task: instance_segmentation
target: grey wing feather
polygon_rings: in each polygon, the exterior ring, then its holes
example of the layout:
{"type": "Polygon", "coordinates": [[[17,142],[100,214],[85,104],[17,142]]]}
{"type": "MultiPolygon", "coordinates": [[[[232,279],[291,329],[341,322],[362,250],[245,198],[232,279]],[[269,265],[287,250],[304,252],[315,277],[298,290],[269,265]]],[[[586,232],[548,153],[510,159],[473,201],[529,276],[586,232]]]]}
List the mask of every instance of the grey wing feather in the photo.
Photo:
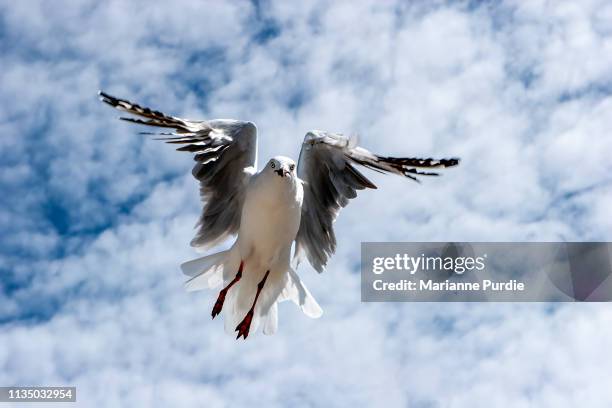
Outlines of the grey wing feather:
{"type": "Polygon", "coordinates": [[[436,160],[432,159],[383,157],[372,153],[356,145],[356,140],[337,134],[311,130],[306,136],[303,143],[298,164],[298,177],[304,181],[304,197],[300,225],[296,239],[295,256],[298,260],[305,256],[317,272],[322,272],[330,256],[335,252],[336,242],[333,224],[341,208],[346,206],[350,199],[357,197],[357,190],[362,190],[367,188],[376,189],[375,185],[354,167],[360,165],[379,172],[397,174],[417,181],[417,175],[435,176],[439,173],[418,171],[416,167],[425,168],[450,167],[458,164],[459,160],[455,158],[436,160]]]}
{"type": "Polygon", "coordinates": [[[195,166],[192,171],[193,176],[200,181],[200,192],[203,203],[203,210],[197,225],[199,229],[190,245],[200,247],[210,247],[237,233],[240,226],[240,218],[246,187],[251,176],[255,171],[257,155],[257,131],[255,125],[250,122],[223,119],[206,121],[193,121],[170,116],[164,114],[122,99],[118,99],[103,92],[99,92],[100,98],[104,103],[141,118],[126,117],[121,119],[137,124],[174,129],[174,133],[159,133],[165,137],[157,138],[167,143],[183,145],[176,150],[194,153],[195,166]]]}

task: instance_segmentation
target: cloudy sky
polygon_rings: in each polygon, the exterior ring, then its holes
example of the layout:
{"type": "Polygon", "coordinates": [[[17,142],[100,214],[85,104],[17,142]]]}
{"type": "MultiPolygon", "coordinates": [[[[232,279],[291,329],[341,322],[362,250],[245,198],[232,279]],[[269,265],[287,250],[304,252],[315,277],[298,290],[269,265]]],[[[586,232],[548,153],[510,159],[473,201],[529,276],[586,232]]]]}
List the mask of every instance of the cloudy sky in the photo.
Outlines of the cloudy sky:
{"type": "Polygon", "coordinates": [[[612,309],[608,304],[371,304],[359,302],[359,253],[361,241],[573,241],[612,240],[612,4],[598,1],[418,2],[365,1],[353,2],[193,1],[43,1],[28,0],[18,2],[0,1],[0,326],[0,385],[77,385],[79,406],[231,407],[253,405],[270,407],[299,406],[478,407],[605,407],[610,398],[612,309]],[[463,164],[419,185],[400,178],[371,175],[380,190],[362,192],[336,222],[339,247],[326,272],[320,276],[304,263],[299,272],[325,311],[321,320],[306,319],[293,304],[281,304],[279,333],[271,337],[258,333],[239,343],[224,333],[220,319],[209,319],[215,292],[184,293],[179,264],[198,255],[188,246],[200,207],[196,181],[190,176],[191,156],[139,135],[96,99],[99,88],[176,115],[197,118],[234,117],[258,124],[261,164],[277,153],[297,157],[302,136],[312,128],[360,135],[361,144],[379,153],[414,156],[460,156],[463,164]]]}

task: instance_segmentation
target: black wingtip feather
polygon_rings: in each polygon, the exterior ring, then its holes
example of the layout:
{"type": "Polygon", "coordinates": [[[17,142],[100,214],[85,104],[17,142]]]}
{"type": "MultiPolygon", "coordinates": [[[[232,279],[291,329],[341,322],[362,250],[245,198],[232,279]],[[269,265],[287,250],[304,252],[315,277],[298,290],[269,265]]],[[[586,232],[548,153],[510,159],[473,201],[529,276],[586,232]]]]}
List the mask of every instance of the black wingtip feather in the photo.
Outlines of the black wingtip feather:
{"type": "Polygon", "coordinates": [[[395,166],[419,167],[423,168],[450,167],[455,166],[459,164],[460,160],[459,158],[445,158],[441,159],[425,158],[415,158],[391,157],[377,156],[378,160],[383,161],[395,166]]]}
{"type": "Polygon", "coordinates": [[[99,100],[111,106],[116,107],[118,103],[117,102],[118,100],[112,96],[106,93],[101,90],[98,91],[99,100]]]}

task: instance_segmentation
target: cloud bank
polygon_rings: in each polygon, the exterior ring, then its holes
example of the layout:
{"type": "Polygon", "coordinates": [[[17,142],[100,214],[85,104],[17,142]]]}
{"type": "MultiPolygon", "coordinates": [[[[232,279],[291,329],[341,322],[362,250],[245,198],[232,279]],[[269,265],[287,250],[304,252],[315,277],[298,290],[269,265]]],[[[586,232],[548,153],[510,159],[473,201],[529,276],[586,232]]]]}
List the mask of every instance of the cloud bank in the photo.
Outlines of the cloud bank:
{"type": "Polygon", "coordinates": [[[77,385],[79,406],[298,406],[521,407],[606,406],[610,358],[604,349],[612,338],[612,311],[608,305],[484,304],[366,304],[359,302],[359,241],[480,241],[611,240],[612,142],[612,6],[604,2],[337,2],[205,2],[185,0],[168,3],[107,1],[16,2],[0,4],[0,98],[3,108],[0,112],[0,240],[0,385],[77,385]],[[234,117],[255,121],[260,133],[259,163],[278,153],[297,157],[304,133],[314,128],[359,135],[363,145],[379,153],[415,156],[460,156],[462,165],[420,185],[397,178],[372,175],[380,189],[364,192],[342,212],[336,224],[339,247],[326,272],[319,276],[304,264],[299,272],[326,312],[317,322],[305,318],[291,304],[280,305],[280,331],[274,338],[257,335],[239,344],[223,333],[221,322],[209,320],[215,293],[184,293],[178,263],[196,256],[188,246],[200,207],[196,182],[190,177],[191,157],[140,136],[95,99],[99,88],[176,115],[197,118],[234,117]]]}

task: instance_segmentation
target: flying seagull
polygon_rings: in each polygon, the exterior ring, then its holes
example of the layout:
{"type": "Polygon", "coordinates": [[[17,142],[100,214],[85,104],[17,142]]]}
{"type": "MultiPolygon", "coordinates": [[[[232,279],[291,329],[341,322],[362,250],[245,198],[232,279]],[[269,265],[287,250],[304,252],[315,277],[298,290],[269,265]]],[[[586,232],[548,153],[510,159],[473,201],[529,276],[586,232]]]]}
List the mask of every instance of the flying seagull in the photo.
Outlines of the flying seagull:
{"type": "Polygon", "coordinates": [[[459,163],[459,159],[401,158],[380,156],[358,146],[355,139],[334,133],[316,130],[310,131],[305,136],[297,165],[294,160],[281,156],[272,157],[262,170],[257,171],[257,129],[253,122],[225,119],[195,121],[171,116],[99,91],[100,101],[134,116],[119,118],[137,124],[169,129],[159,140],[182,146],[176,149],[193,153],[196,163],[191,173],[199,181],[203,210],[197,225],[198,231],[190,245],[206,250],[233,236],[238,236],[230,249],[181,264],[182,271],[189,277],[185,285],[188,290],[222,287],[212,310],[213,320],[223,309],[225,330],[245,339],[262,322],[264,334],[274,334],[278,326],[278,302],[292,300],[308,317],[319,318],[323,311],[294,270],[305,257],[316,271],[322,272],[337,247],[333,224],[341,208],[357,195],[357,190],[377,187],[355,167],[360,166],[384,173],[393,173],[416,181],[418,176],[437,176],[435,172],[416,170],[420,168],[452,167],[459,163]],[[291,261],[291,246],[295,240],[293,268],[291,261]]]}

